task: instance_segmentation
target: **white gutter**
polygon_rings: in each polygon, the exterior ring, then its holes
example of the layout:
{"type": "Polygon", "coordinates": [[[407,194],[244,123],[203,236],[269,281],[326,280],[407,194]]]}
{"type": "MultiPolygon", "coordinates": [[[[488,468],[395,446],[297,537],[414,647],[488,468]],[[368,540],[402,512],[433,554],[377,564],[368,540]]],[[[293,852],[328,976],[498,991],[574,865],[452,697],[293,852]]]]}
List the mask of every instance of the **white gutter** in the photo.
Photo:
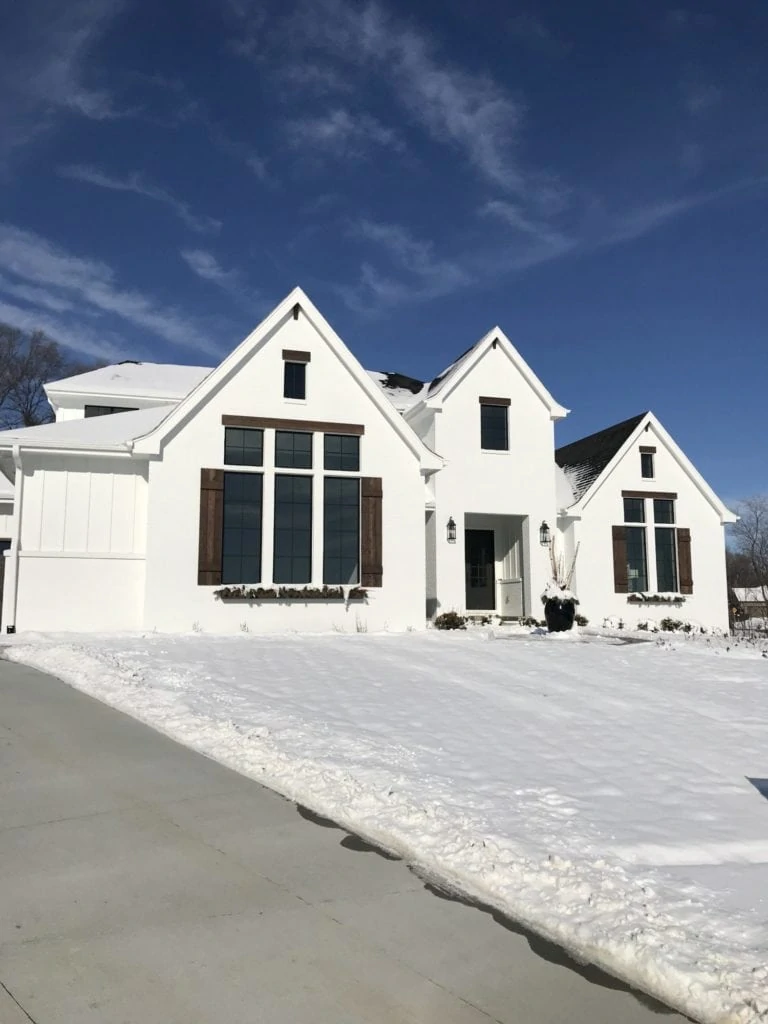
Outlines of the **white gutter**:
{"type": "Polygon", "coordinates": [[[12,544],[10,549],[11,577],[9,590],[10,594],[6,626],[7,632],[15,632],[17,607],[21,540],[21,527],[24,492],[24,479],[22,470],[21,451],[20,445],[16,444],[12,448],[12,456],[15,468],[14,491],[14,511],[12,544]]]}

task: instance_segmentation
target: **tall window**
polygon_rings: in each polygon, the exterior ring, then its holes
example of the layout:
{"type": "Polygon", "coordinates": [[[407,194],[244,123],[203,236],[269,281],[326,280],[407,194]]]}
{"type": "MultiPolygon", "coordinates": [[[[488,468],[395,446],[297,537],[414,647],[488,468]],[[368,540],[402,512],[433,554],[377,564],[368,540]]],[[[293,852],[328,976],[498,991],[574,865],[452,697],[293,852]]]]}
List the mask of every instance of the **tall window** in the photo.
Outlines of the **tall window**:
{"type": "Polygon", "coordinates": [[[352,435],[324,434],[324,468],[328,470],[358,472],[360,457],[360,440],[358,436],[352,435]]]}
{"type": "Polygon", "coordinates": [[[486,404],[481,402],[481,448],[489,450],[508,450],[509,446],[508,431],[508,409],[506,405],[486,404]]]}
{"type": "Polygon", "coordinates": [[[279,584],[308,583],[311,579],[312,535],[312,478],[308,476],[295,476],[278,474],[275,478],[274,537],[274,582],[279,584]]]}
{"type": "Polygon", "coordinates": [[[360,484],[358,479],[326,477],[324,481],[324,545],[323,582],[327,584],[355,584],[359,582],[360,524],[360,484]]]}
{"type": "Polygon", "coordinates": [[[651,452],[641,452],[641,474],[644,479],[654,479],[654,454],[651,452]]]}
{"type": "MultiPolygon", "coordinates": [[[[648,590],[647,553],[646,548],[646,530],[645,525],[626,525],[626,536],[627,578],[629,592],[644,592],[648,590]]],[[[645,501],[641,498],[628,498],[624,497],[624,517],[625,523],[632,524],[645,523],[645,501]]]]}
{"type": "Polygon", "coordinates": [[[306,363],[302,362],[292,362],[286,361],[284,364],[284,397],[296,399],[306,399],[306,363]]]}
{"type": "Polygon", "coordinates": [[[657,589],[661,592],[678,592],[678,575],[674,501],[670,499],[653,499],[654,512],[656,559],[657,589]]]}
{"type": "Polygon", "coordinates": [[[222,558],[222,582],[226,584],[259,582],[261,577],[262,493],[262,474],[226,472],[224,476],[224,492],[222,558]]]}
{"type": "Polygon", "coordinates": [[[312,433],[276,430],[275,435],[275,466],[283,468],[293,468],[312,469],[312,433]]]}
{"type": "Polygon", "coordinates": [[[231,465],[263,466],[263,430],[259,429],[225,427],[225,445],[224,464],[231,465]]]}
{"type": "Polygon", "coordinates": [[[120,407],[101,405],[90,405],[86,404],[84,407],[84,418],[88,418],[125,412],[137,411],[136,407],[120,407]]]}

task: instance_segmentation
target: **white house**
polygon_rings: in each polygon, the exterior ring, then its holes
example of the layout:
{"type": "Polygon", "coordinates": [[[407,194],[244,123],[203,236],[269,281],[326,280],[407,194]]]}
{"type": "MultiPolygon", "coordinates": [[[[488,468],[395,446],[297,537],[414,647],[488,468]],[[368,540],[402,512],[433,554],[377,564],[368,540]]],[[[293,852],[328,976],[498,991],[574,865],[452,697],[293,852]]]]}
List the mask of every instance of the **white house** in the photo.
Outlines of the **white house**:
{"type": "Polygon", "coordinates": [[[14,515],[7,525],[2,622],[4,629],[249,631],[419,629],[443,610],[541,618],[540,594],[550,576],[549,535],[569,563],[577,553],[572,586],[591,622],[618,615],[628,622],[668,613],[668,601],[676,600],[676,617],[727,627],[723,525],[735,520],[650,413],[555,451],[554,424],[568,412],[556,402],[499,328],[494,329],[431,382],[364,370],[305,294],[297,288],[216,368],[121,363],[46,386],[56,423],[0,433],[0,471],[14,486],[14,515]]]}

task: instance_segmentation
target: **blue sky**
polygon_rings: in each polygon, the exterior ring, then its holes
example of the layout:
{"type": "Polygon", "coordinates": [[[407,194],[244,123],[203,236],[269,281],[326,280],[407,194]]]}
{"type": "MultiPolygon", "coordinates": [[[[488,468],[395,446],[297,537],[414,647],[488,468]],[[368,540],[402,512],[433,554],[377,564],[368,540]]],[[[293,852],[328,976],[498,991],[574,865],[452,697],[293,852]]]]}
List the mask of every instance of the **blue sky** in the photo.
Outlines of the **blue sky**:
{"type": "Polygon", "coordinates": [[[137,358],[208,365],[230,350],[294,284],[303,285],[365,366],[429,378],[498,322],[571,416],[557,428],[560,444],[651,407],[726,500],[768,489],[765,447],[755,423],[763,411],[768,374],[766,256],[768,237],[768,8],[762,3],[607,3],[365,0],[193,0],[152,4],[138,0],[33,0],[5,14],[0,50],[0,320],[43,329],[82,354],[98,359],[137,358]]]}

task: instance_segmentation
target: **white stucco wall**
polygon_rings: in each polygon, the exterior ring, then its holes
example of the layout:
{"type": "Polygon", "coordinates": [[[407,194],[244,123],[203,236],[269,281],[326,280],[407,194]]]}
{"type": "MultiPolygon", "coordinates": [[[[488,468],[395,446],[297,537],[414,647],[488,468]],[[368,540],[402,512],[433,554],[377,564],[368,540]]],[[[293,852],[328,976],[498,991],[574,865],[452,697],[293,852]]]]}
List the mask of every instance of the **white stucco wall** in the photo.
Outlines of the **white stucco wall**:
{"type": "Polygon", "coordinates": [[[15,623],[17,629],[76,630],[139,629],[143,604],[144,561],[146,534],[147,465],[137,460],[80,456],[46,455],[22,452],[23,508],[15,623]]]}
{"type": "MultiPolygon", "coordinates": [[[[435,476],[437,588],[439,612],[466,609],[464,528],[466,516],[474,514],[523,517],[514,527],[521,536],[521,568],[524,579],[525,613],[539,616],[541,609],[539,597],[549,575],[547,551],[538,544],[539,527],[544,520],[554,528],[555,518],[554,432],[549,410],[501,347],[491,348],[445,398],[441,410],[435,412],[433,431],[435,449],[446,461],[446,466],[435,476]],[[481,451],[480,396],[510,398],[508,413],[509,451],[481,451]],[[451,516],[457,524],[457,543],[449,544],[446,538],[446,523],[451,516]]],[[[497,579],[504,566],[497,563],[497,579]]]]}
{"type": "MultiPolygon", "coordinates": [[[[728,628],[724,530],[718,514],[674,457],[651,426],[606,479],[584,508],[581,520],[570,524],[567,548],[580,541],[573,587],[580,600],[580,613],[598,626],[607,615],[621,617],[629,627],[648,617],[657,620],[667,617],[694,622],[707,627],[728,628]],[[651,604],[640,606],[627,602],[628,595],[614,593],[612,525],[624,523],[622,490],[676,493],[676,526],[690,528],[693,590],[682,605],[651,604]],[[642,478],[639,448],[640,444],[656,446],[654,480],[642,478]]],[[[649,592],[657,592],[652,507],[646,504],[646,534],[649,592]]]]}
{"type": "MultiPolygon", "coordinates": [[[[199,629],[220,632],[237,632],[244,626],[251,632],[386,629],[423,628],[425,620],[425,564],[424,487],[418,459],[302,313],[296,321],[290,315],[249,359],[165,445],[162,460],[150,464],[145,627],[168,631],[199,629]],[[225,465],[223,414],[362,424],[360,475],[383,478],[383,587],[369,590],[368,604],[353,603],[347,608],[336,602],[224,604],[213,598],[214,587],[197,585],[201,467],[250,471],[225,465]],[[283,348],[310,352],[306,401],[283,399],[283,348]]],[[[264,464],[263,471],[262,585],[271,585],[273,535],[274,429],[264,429],[264,464]]],[[[314,433],[312,586],[322,585],[323,434],[314,433]]],[[[282,473],[302,472],[281,468],[282,473]]]]}

